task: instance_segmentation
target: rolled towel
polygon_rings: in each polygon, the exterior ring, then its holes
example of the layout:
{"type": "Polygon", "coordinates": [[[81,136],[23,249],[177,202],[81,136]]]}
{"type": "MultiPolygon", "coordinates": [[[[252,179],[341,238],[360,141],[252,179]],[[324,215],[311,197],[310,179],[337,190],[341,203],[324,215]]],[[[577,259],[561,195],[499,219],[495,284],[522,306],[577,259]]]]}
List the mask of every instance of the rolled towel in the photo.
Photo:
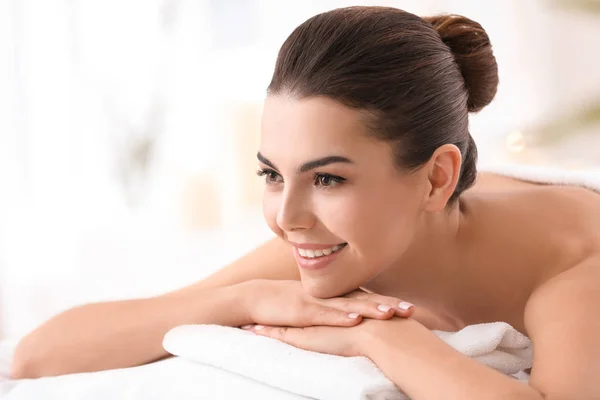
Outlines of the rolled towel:
{"type": "Polygon", "coordinates": [[[577,186],[589,189],[600,193],[600,168],[590,168],[578,170],[569,170],[561,168],[542,166],[533,166],[513,164],[501,164],[495,165],[484,165],[478,169],[482,172],[487,172],[536,183],[560,185],[577,186]]]}
{"type": "MultiPolygon", "coordinates": [[[[274,339],[236,328],[213,325],[183,325],[173,329],[164,336],[163,346],[169,353],[190,360],[220,368],[293,393],[311,398],[329,400],[347,399],[398,400],[409,399],[377,367],[372,361],[365,357],[343,357],[324,354],[299,349],[274,339]]],[[[432,331],[456,350],[506,374],[514,374],[531,367],[533,354],[530,340],[503,321],[469,326],[457,332],[432,331]]]]}

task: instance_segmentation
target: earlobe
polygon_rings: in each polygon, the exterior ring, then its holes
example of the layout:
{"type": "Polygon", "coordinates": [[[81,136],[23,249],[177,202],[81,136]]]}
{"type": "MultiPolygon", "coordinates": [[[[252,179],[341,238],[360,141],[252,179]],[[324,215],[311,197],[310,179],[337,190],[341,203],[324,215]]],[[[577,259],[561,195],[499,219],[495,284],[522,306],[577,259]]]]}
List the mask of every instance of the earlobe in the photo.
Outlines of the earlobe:
{"type": "Polygon", "coordinates": [[[462,159],[461,153],[457,146],[451,144],[447,144],[438,148],[434,153],[429,162],[428,172],[428,176],[430,187],[430,191],[427,199],[426,210],[434,212],[440,211],[444,209],[453,193],[460,177],[460,171],[462,159]]]}

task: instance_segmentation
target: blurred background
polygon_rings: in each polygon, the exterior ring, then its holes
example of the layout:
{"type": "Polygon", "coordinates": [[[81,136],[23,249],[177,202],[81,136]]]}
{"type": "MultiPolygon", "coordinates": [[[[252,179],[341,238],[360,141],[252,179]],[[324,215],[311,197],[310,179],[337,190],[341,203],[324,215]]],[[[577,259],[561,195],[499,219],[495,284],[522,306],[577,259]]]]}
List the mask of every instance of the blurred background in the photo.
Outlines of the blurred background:
{"type": "Polygon", "coordinates": [[[223,266],[272,236],[261,216],[262,180],[255,176],[261,108],[279,46],[297,25],[316,13],[348,5],[384,5],[398,7],[422,16],[443,12],[463,14],[481,23],[491,36],[500,70],[500,86],[495,102],[471,119],[471,130],[480,150],[480,165],[508,162],[581,168],[600,165],[600,53],[600,1],[507,0],[499,3],[470,0],[382,1],[315,0],[293,1],[257,0],[0,0],[0,338],[17,338],[57,312],[84,302],[155,295],[193,282],[223,266]]]}

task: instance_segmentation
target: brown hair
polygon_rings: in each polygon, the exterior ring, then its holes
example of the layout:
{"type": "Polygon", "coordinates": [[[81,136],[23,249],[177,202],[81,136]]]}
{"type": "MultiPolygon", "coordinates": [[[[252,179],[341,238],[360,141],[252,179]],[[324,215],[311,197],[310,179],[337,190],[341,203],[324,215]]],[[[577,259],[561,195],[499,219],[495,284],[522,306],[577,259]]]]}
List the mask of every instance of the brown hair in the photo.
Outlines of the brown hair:
{"type": "Polygon", "coordinates": [[[464,17],[455,15],[442,15],[424,19],[399,9],[384,7],[349,7],[334,10],[314,16],[297,27],[282,45],[268,90],[269,94],[285,93],[298,98],[325,96],[353,108],[367,111],[372,117],[369,124],[375,136],[394,144],[396,161],[399,167],[415,169],[427,162],[438,147],[449,142],[460,149],[463,160],[459,181],[450,202],[475,183],[476,173],[477,149],[468,129],[468,112],[476,112],[491,102],[496,92],[498,81],[497,67],[488,36],[480,24],[464,17]]]}

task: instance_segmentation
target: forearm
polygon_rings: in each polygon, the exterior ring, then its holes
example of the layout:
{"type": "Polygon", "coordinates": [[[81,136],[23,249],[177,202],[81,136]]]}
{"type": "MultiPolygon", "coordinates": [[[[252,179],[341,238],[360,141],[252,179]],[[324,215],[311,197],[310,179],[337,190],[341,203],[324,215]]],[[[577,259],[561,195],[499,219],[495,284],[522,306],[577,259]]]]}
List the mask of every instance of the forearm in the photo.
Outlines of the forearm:
{"type": "Polygon", "coordinates": [[[412,399],[469,399],[473,398],[498,399],[542,399],[541,394],[528,385],[500,373],[458,352],[444,342],[432,332],[414,320],[407,319],[396,329],[385,330],[384,324],[375,332],[371,333],[365,343],[364,352],[382,371],[390,379],[412,399]]]}
{"type": "Polygon", "coordinates": [[[69,310],[53,318],[24,338],[17,348],[13,363],[13,377],[18,378],[31,378],[58,375],[77,372],[86,372],[134,366],[154,361],[166,357],[167,353],[162,347],[162,338],[169,329],[182,324],[214,324],[235,326],[250,322],[246,318],[244,312],[237,305],[237,285],[192,293],[167,295],[153,298],[86,305],[69,310]]]}

